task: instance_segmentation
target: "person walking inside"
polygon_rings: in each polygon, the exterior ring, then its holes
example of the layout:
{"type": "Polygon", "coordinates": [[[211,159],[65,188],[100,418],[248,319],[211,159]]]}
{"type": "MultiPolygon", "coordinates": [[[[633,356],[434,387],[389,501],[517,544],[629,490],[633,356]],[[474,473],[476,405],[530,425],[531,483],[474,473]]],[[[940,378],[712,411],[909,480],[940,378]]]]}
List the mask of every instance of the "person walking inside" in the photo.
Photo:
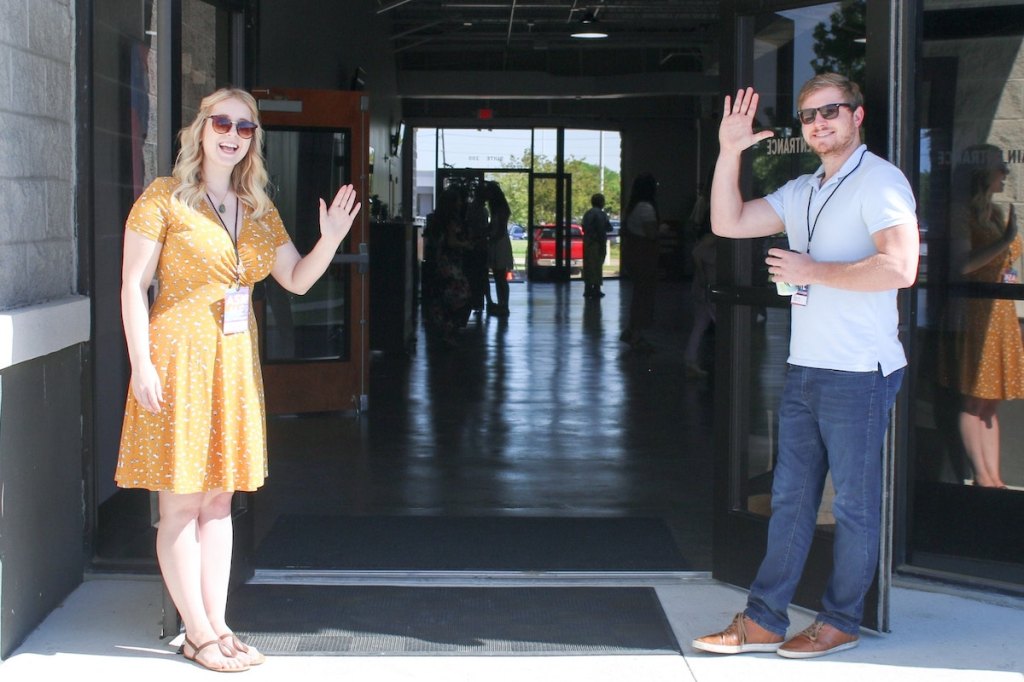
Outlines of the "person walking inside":
{"type": "Polygon", "coordinates": [[[915,200],[906,178],[896,167],[868,151],[859,139],[865,115],[860,87],[842,75],[821,73],[803,85],[797,100],[803,139],[822,162],[817,171],[790,181],[768,196],[744,202],[739,187],[741,152],[774,133],[752,131],[759,97],[752,87],[726,98],[719,134],[720,150],[711,193],[711,219],[713,232],[727,238],[765,237],[785,230],[791,250],[770,248],[766,260],[772,280],[798,286],[792,300],[790,352],[779,413],[779,449],[773,477],[767,550],[749,592],[746,607],[724,631],[694,639],[693,648],[716,653],[773,652],[788,658],[817,657],[857,646],[865,599],[877,568],[882,506],[882,450],[889,414],[902,380],[907,358],[898,337],[897,289],[912,286],[916,276],[919,244],[915,200]],[[833,569],[814,624],[787,641],[787,609],[799,582],[814,533],[826,475],[830,470],[835,489],[833,569]]]}
{"type": "Polygon", "coordinates": [[[507,317],[509,313],[510,288],[508,280],[509,273],[514,269],[514,257],[508,230],[508,223],[511,216],[510,206],[499,184],[495,181],[488,181],[484,188],[490,219],[488,242],[488,266],[493,274],[496,302],[491,302],[489,286],[487,313],[499,317],[507,317]]]}
{"type": "Polygon", "coordinates": [[[180,132],[181,147],[171,177],[156,178],[136,201],[127,219],[124,239],[121,302],[131,373],[115,480],[120,487],[157,491],[160,517],[156,540],[158,560],[165,584],[186,628],[182,655],[202,667],[220,672],[241,671],[263,662],[264,656],[235,636],[225,621],[232,548],[231,502],[234,491],[256,491],[267,475],[264,399],[251,288],[270,274],[288,291],[303,295],[328,268],[360,208],[352,185],[342,186],[329,204],[319,200],[320,239],[304,257],[296,250],[266,190],[268,179],[262,156],[263,136],[255,100],[244,90],[225,88],[203,98],[195,120],[180,132]],[[147,293],[155,276],[160,286],[151,307],[147,293]]]}
{"type": "Polygon", "coordinates": [[[626,214],[625,226],[622,231],[624,256],[627,266],[626,270],[632,283],[628,322],[619,339],[634,350],[648,352],[655,348],[644,335],[653,327],[655,301],[658,276],[659,242],[660,224],[656,199],[658,183],[651,173],[642,173],[634,179],[626,214]]]}
{"type": "Polygon", "coordinates": [[[469,286],[469,299],[472,312],[482,313],[490,293],[489,281],[488,251],[490,222],[485,197],[486,185],[483,181],[471,183],[468,187],[468,199],[463,207],[462,230],[463,236],[469,243],[462,253],[463,270],[469,286]]]}
{"type": "Polygon", "coordinates": [[[611,230],[610,220],[604,211],[605,199],[603,194],[597,193],[591,196],[591,207],[584,215],[582,219],[582,226],[584,234],[583,275],[585,285],[584,298],[601,298],[605,294],[601,291],[603,280],[603,267],[607,251],[607,236],[611,230]]]}

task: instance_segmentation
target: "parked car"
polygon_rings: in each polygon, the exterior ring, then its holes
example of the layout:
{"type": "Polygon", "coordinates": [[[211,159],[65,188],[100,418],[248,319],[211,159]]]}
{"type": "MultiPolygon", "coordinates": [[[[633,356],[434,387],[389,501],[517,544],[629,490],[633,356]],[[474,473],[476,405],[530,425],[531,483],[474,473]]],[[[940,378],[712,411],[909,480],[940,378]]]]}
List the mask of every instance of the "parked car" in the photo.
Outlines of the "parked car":
{"type": "Polygon", "coordinates": [[[612,243],[618,243],[620,237],[621,221],[618,219],[610,219],[610,229],[606,236],[608,240],[612,241],[612,243]]]}
{"type": "MultiPolygon", "coordinates": [[[[555,228],[551,225],[540,225],[534,229],[533,258],[535,266],[552,267],[556,262],[556,251],[555,228]]],[[[577,274],[582,271],[583,255],[583,231],[581,226],[573,223],[570,227],[571,232],[570,249],[567,260],[572,274],[577,274]]]]}
{"type": "Polygon", "coordinates": [[[508,227],[508,234],[511,239],[518,240],[527,239],[527,232],[525,227],[516,223],[511,223],[508,227]]]}

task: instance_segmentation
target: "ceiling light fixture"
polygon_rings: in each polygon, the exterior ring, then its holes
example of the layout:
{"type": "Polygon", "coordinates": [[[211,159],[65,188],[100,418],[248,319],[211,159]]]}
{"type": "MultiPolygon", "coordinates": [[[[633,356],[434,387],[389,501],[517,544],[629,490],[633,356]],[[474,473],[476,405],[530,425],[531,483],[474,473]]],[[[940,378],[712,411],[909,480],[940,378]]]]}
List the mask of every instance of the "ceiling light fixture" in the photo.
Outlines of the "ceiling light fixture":
{"type": "Polygon", "coordinates": [[[570,37],[584,39],[600,39],[607,38],[608,34],[599,27],[596,11],[588,9],[584,12],[577,30],[572,33],[570,37]]]}

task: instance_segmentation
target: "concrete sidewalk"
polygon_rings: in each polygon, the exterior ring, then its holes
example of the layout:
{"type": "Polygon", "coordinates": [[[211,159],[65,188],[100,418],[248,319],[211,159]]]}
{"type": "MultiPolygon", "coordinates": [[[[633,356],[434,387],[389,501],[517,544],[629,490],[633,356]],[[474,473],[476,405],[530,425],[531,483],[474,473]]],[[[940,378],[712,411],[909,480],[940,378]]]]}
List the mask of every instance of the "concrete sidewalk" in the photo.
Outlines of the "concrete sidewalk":
{"type": "MultiPolygon", "coordinates": [[[[733,682],[741,679],[762,682],[830,682],[875,680],[985,682],[1024,680],[1024,602],[1007,598],[995,603],[902,587],[893,588],[892,635],[863,634],[858,648],[819,659],[793,661],[770,654],[723,656],[695,652],[688,646],[692,637],[723,628],[744,603],[745,592],[710,580],[655,587],[681,647],[682,655],[618,656],[344,656],[270,657],[266,664],[242,674],[249,680],[340,680],[469,682],[539,681],[580,682],[733,682]]],[[[84,582],[0,667],[2,682],[38,682],[43,679],[82,680],[125,680],[153,682],[210,679],[210,673],[184,661],[159,635],[161,588],[155,580],[102,578],[84,582]]],[[[791,634],[810,623],[812,613],[793,609],[791,634]]]]}

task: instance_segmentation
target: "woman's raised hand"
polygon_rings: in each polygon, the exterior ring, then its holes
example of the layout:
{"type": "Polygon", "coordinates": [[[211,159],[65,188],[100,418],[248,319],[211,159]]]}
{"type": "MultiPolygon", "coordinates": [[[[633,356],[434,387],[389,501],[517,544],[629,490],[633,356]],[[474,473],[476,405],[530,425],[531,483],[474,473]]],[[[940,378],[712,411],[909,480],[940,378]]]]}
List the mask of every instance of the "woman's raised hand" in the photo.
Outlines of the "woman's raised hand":
{"type": "Polygon", "coordinates": [[[727,95],[724,102],[723,115],[719,133],[720,147],[722,152],[732,152],[739,153],[760,141],[774,136],[774,131],[766,130],[757,133],[753,133],[753,125],[759,97],[751,86],[745,89],[738,90],[734,101],[727,95]]]}
{"type": "Polygon", "coordinates": [[[347,235],[356,216],[362,204],[356,201],[357,195],[356,191],[350,183],[341,187],[331,202],[329,206],[321,198],[319,203],[320,215],[320,225],[322,237],[341,243],[347,235]]]}

